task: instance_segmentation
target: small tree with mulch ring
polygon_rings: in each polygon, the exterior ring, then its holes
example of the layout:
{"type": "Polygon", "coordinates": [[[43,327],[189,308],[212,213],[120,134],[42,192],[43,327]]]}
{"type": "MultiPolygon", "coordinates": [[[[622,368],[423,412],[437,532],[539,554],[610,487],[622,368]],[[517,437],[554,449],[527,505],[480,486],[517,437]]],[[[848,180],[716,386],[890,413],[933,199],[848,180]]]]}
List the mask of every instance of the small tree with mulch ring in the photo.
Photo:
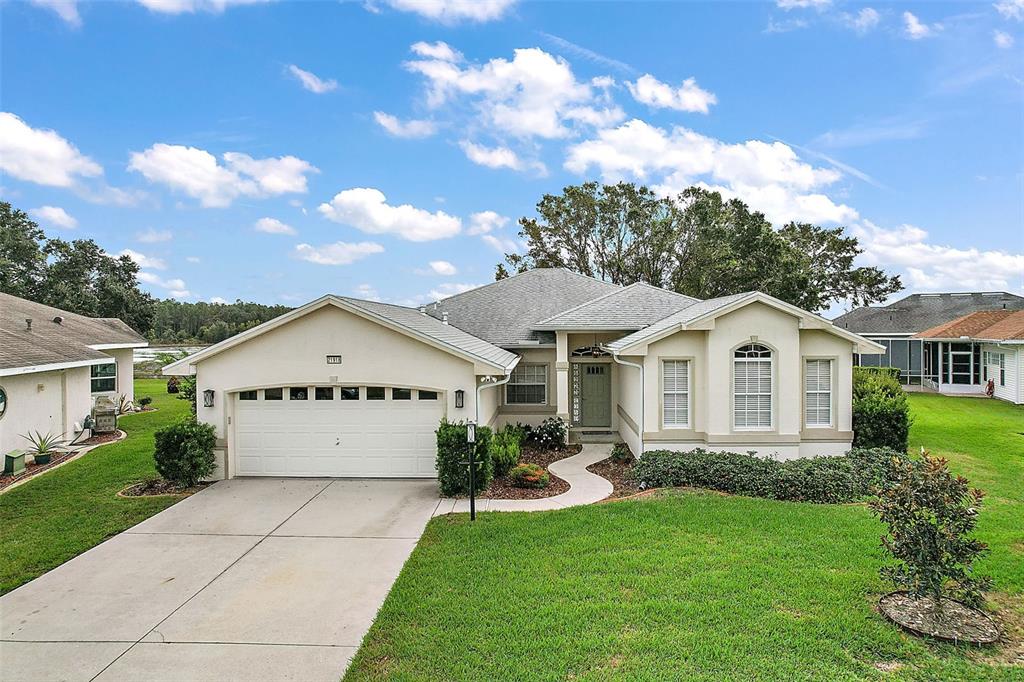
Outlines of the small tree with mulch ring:
{"type": "Polygon", "coordinates": [[[976,608],[984,602],[983,592],[991,586],[990,578],[975,575],[972,563],[987,551],[987,545],[970,535],[975,529],[983,491],[970,488],[966,478],[952,475],[945,459],[932,457],[924,451],[920,460],[893,460],[891,474],[877,491],[877,497],[870,502],[871,509],[889,529],[881,542],[897,562],[881,568],[882,576],[907,592],[895,613],[883,603],[883,610],[902,625],[941,638],[945,629],[950,631],[949,639],[970,639],[959,634],[972,625],[963,621],[977,617],[987,620],[976,608]]]}

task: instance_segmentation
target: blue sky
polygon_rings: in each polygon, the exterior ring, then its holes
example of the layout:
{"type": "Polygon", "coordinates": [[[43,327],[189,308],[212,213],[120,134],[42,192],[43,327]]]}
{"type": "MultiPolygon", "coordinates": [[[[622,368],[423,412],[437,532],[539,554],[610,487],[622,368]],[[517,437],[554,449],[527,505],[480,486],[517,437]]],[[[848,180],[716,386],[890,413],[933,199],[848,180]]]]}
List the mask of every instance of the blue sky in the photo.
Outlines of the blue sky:
{"type": "Polygon", "coordinates": [[[502,0],[385,0],[301,3],[216,0],[140,0],[136,2],[2,1],[2,65],[0,69],[0,195],[33,214],[50,235],[93,238],[112,254],[128,250],[143,267],[144,287],[159,297],[297,304],[329,292],[414,304],[490,281],[503,250],[518,249],[515,223],[545,194],[590,179],[642,181],[667,194],[700,183],[740,197],[778,223],[793,220],[846,225],[867,248],[862,260],[902,274],[909,291],[984,289],[1024,291],[1024,2],[868,4],[821,0],[731,3],[563,3],[502,0]]]}

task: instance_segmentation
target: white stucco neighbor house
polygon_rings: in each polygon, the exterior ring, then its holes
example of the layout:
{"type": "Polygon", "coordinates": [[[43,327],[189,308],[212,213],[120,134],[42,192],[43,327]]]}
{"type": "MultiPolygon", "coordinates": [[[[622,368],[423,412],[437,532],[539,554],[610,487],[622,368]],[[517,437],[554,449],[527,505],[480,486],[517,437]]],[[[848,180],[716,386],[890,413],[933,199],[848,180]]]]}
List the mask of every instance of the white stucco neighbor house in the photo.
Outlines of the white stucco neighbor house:
{"type": "Polygon", "coordinates": [[[164,374],[197,374],[198,418],[217,427],[220,476],[434,477],[435,434],[439,419],[468,420],[497,427],[516,422],[535,424],[555,415],[567,420],[572,438],[623,439],[636,454],[658,448],[750,451],[779,458],[844,453],[851,444],[852,354],[880,353],[883,348],[818,316],[756,291],[702,301],[642,283],[621,287],[561,269],[535,269],[416,309],[330,294],[164,368],[164,374]]]}
{"type": "Polygon", "coordinates": [[[117,403],[121,395],[133,400],[134,390],[133,357],[134,349],[148,345],[145,339],[119,319],[87,317],[5,294],[0,292],[0,454],[22,449],[28,444],[21,436],[29,432],[50,433],[71,440],[82,432],[84,419],[90,412],[98,396],[109,396],[117,403]]]}

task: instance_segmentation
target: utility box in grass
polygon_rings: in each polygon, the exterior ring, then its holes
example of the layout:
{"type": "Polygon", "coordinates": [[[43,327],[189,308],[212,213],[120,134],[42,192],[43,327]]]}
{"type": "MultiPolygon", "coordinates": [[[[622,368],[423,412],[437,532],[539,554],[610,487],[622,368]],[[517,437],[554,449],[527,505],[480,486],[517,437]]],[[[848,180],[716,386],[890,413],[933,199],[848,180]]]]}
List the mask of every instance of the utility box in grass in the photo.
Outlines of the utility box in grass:
{"type": "Polygon", "coordinates": [[[109,397],[101,396],[97,398],[91,413],[94,421],[94,425],[92,429],[93,433],[112,433],[116,431],[117,425],[117,407],[109,397]]]}
{"type": "Polygon", "coordinates": [[[15,474],[25,470],[25,454],[20,452],[15,451],[4,455],[4,465],[3,474],[15,474]]]}

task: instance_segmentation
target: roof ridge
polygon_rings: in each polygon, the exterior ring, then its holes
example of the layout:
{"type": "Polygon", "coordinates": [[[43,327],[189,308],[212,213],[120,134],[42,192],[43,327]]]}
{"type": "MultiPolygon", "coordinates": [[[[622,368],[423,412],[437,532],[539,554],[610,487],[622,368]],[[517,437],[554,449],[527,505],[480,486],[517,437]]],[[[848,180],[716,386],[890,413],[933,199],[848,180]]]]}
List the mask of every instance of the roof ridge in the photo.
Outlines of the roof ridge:
{"type": "Polygon", "coordinates": [[[460,292],[433,302],[433,304],[437,304],[447,302],[484,289],[527,275],[547,270],[556,271],[562,271],[577,277],[600,283],[608,286],[612,286],[621,288],[621,285],[617,285],[586,275],[575,272],[563,266],[554,267],[532,268],[525,271],[513,274],[506,278],[490,282],[466,291],[460,292]]]}

